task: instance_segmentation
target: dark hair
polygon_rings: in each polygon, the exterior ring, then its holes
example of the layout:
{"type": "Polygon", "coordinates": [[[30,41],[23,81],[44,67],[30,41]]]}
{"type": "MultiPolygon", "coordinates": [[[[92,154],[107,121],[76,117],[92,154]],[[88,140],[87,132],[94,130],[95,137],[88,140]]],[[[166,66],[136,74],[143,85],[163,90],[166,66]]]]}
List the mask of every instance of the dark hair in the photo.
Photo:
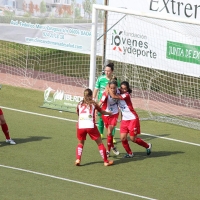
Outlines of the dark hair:
{"type": "Polygon", "coordinates": [[[120,86],[123,85],[125,85],[127,87],[128,91],[129,94],[133,92],[132,91],[130,88],[129,83],[130,82],[124,81],[122,82],[121,82],[120,86]]]}
{"type": "Polygon", "coordinates": [[[110,67],[113,72],[114,70],[114,63],[110,63],[106,65],[106,67],[110,67]]]}
{"type": "Polygon", "coordinates": [[[111,79],[108,83],[109,87],[111,84],[117,85],[115,86],[118,86],[117,81],[115,79],[111,79]]]}

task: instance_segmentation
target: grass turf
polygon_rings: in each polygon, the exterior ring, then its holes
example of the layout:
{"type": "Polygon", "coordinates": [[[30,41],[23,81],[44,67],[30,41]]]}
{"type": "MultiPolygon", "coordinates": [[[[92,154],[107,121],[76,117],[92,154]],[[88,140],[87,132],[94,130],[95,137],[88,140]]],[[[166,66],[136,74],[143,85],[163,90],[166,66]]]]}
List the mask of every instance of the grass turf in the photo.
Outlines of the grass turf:
{"type": "MultiPolygon", "coordinates": [[[[148,157],[144,149],[136,144],[130,143],[135,155],[134,159],[124,159],[123,156],[125,152],[119,140],[119,131],[116,132],[117,146],[120,152],[119,156],[112,156],[116,165],[109,167],[104,167],[96,145],[92,140],[88,137],[84,148],[81,167],[74,167],[75,155],[75,149],[77,145],[75,123],[64,120],[50,118],[4,109],[3,110],[10,129],[11,136],[17,143],[17,145],[7,145],[2,133],[0,136],[0,165],[10,166],[35,172],[44,173],[42,175],[1,167],[0,168],[0,199],[71,199],[69,200],[82,199],[143,199],[147,197],[155,199],[198,199],[200,194],[199,187],[200,179],[198,175],[200,167],[199,158],[199,146],[192,145],[158,138],[147,135],[140,135],[144,140],[153,144],[153,153],[148,157]],[[140,195],[138,197],[130,195],[93,187],[78,183],[70,182],[70,180],[86,183],[140,195]],[[56,177],[49,177],[44,175],[51,175],[56,177]],[[61,180],[59,177],[63,178],[68,180],[61,180]]],[[[4,86],[0,92],[1,106],[9,107],[38,113],[70,119],[78,119],[75,114],[40,108],[43,98],[43,92],[12,87],[8,86],[4,86]]],[[[142,132],[164,137],[177,139],[200,144],[199,131],[195,130],[168,124],[149,121],[141,122],[142,132]]],[[[102,140],[106,145],[106,139],[102,140]]]]}

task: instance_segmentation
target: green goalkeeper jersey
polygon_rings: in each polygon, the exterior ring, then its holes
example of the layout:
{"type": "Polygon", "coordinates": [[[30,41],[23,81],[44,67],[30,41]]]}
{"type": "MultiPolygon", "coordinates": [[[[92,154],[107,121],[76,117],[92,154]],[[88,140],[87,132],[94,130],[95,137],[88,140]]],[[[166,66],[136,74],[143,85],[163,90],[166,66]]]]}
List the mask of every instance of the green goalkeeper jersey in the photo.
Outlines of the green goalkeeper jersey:
{"type": "MultiPolygon", "coordinates": [[[[107,85],[110,80],[111,79],[107,79],[105,75],[100,75],[102,76],[99,76],[96,82],[95,87],[95,88],[99,90],[98,93],[98,102],[100,100],[105,89],[107,85]]],[[[118,83],[118,87],[120,87],[120,83],[121,82],[117,81],[118,83]]]]}

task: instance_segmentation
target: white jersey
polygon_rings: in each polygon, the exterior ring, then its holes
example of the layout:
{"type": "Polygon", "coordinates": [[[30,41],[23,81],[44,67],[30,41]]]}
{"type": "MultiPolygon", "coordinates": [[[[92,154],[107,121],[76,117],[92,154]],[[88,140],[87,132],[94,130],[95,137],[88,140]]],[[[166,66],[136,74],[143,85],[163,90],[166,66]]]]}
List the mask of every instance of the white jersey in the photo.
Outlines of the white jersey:
{"type": "Polygon", "coordinates": [[[133,107],[131,100],[130,95],[129,93],[124,93],[126,94],[121,94],[120,97],[119,104],[118,104],[120,108],[122,115],[122,120],[129,120],[136,119],[138,116],[136,112],[133,107]]]}
{"type": "MultiPolygon", "coordinates": [[[[118,100],[117,99],[113,99],[110,95],[105,92],[104,91],[101,99],[100,102],[103,103],[102,108],[102,110],[104,110],[108,112],[112,112],[112,115],[117,114],[119,113],[118,102],[118,100]]],[[[119,94],[119,90],[117,90],[117,94],[119,94]]]]}
{"type": "Polygon", "coordinates": [[[77,107],[77,112],[79,116],[78,123],[78,127],[79,129],[88,128],[94,128],[95,124],[95,112],[94,112],[96,108],[99,111],[101,111],[100,107],[98,107],[94,105],[90,105],[90,106],[83,104],[79,103],[77,107]]]}

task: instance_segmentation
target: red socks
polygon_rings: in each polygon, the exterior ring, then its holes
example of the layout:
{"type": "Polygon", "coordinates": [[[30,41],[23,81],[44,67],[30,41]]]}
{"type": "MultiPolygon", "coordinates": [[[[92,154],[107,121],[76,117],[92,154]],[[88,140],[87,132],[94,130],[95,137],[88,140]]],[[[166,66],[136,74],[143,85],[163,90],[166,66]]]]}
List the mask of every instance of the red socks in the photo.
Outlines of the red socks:
{"type": "MultiPolygon", "coordinates": [[[[99,144],[101,145],[98,145],[98,147],[100,154],[104,161],[104,162],[108,162],[106,153],[106,149],[104,145],[103,144],[99,144]]],[[[81,158],[83,150],[83,145],[82,144],[78,144],[77,148],[76,149],[76,159],[82,160],[81,159],[81,158]]]]}
{"type": "Polygon", "coordinates": [[[77,148],[76,149],[76,159],[82,160],[81,159],[83,149],[83,145],[82,144],[78,144],[77,148]]]}
{"type": "Polygon", "coordinates": [[[107,136],[107,143],[108,151],[110,151],[111,147],[113,148],[114,147],[113,140],[113,136],[111,135],[109,136],[107,136]]]}
{"type": "Polygon", "coordinates": [[[1,127],[4,134],[5,135],[6,139],[10,139],[8,127],[6,123],[5,124],[1,124],[1,127]]]}
{"type": "Polygon", "coordinates": [[[106,149],[104,145],[103,144],[102,142],[100,145],[98,145],[99,150],[100,154],[104,161],[104,162],[108,162],[106,153],[106,149]]]}
{"type": "Polygon", "coordinates": [[[137,143],[137,144],[146,148],[148,148],[150,146],[140,138],[136,138],[135,143],[137,143]]]}
{"type": "Polygon", "coordinates": [[[132,154],[132,152],[129,145],[127,138],[125,141],[122,141],[122,144],[124,148],[128,154],[132,154]]]}

